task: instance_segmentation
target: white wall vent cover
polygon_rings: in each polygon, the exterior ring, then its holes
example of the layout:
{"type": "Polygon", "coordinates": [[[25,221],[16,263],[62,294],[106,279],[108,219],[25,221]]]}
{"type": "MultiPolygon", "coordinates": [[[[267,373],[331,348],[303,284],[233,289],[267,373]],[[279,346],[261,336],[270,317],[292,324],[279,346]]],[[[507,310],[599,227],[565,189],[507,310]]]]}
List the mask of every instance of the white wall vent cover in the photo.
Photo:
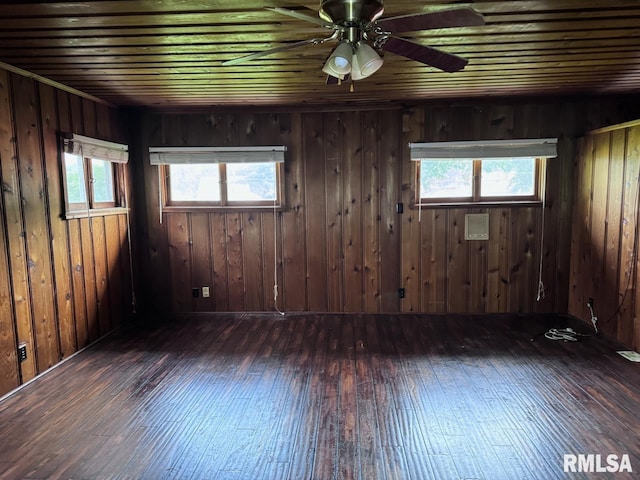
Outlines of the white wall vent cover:
{"type": "Polygon", "coordinates": [[[465,240],[489,240],[489,213],[484,213],[482,214],[465,214],[465,240]]]}

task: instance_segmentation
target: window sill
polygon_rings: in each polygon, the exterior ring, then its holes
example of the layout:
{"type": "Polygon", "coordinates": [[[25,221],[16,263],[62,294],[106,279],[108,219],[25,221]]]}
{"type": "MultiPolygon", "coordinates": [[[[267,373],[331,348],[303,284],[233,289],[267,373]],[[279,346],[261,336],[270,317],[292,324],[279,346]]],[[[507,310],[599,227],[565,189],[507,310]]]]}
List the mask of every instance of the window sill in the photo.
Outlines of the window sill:
{"type": "Polygon", "coordinates": [[[509,208],[532,207],[542,207],[544,202],[537,200],[527,200],[525,201],[497,201],[463,202],[432,202],[419,204],[415,203],[410,204],[410,208],[416,210],[420,208],[424,209],[435,208],[509,208]]]}
{"type": "Polygon", "coordinates": [[[261,205],[256,206],[243,205],[239,206],[163,206],[162,211],[166,213],[187,213],[191,212],[214,213],[245,212],[272,212],[275,210],[278,212],[286,211],[288,209],[283,206],[277,206],[277,207],[261,205]]]}
{"type": "Polygon", "coordinates": [[[114,207],[110,208],[95,209],[85,210],[78,210],[66,212],[63,216],[63,218],[68,220],[73,219],[77,219],[99,217],[114,215],[123,215],[127,213],[128,209],[124,207],[114,207]]]}

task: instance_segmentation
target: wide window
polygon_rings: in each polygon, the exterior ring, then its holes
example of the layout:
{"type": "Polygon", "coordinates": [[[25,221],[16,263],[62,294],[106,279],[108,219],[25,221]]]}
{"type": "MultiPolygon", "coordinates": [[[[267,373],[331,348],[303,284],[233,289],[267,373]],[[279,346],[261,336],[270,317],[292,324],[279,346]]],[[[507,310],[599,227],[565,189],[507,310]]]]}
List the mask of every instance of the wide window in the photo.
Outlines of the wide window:
{"type": "Polygon", "coordinates": [[[415,204],[478,203],[502,203],[532,201],[541,201],[543,193],[541,189],[542,179],[544,175],[545,159],[555,155],[555,139],[544,139],[540,140],[525,140],[474,142],[446,142],[427,144],[411,144],[411,156],[415,163],[416,180],[415,185],[415,204]]]}
{"type": "Polygon", "coordinates": [[[117,209],[123,207],[117,200],[123,197],[117,193],[123,189],[118,179],[122,177],[122,164],[126,163],[128,159],[127,146],[76,135],[68,135],[63,138],[62,168],[65,197],[66,217],[70,218],[87,215],[91,216],[114,212],[120,213],[117,209]]]}
{"type": "Polygon", "coordinates": [[[168,208],[227,208],[244,207],[248,208],[281,206],[281,181],[285,147],[150,147],[150,163],[158,166],[161,179],[160,183],[162,199],[161,204],[168,208]]]}
{"type": "Polygon", "coordinates": [[[539,200],[539,178],[541,166],[541,161],[534,158],[518,158],[514,159],[439,160],[422,159],[417,166],[418,184],[417,199],[425,202],[450,201],[534,201],[539,200]]]}

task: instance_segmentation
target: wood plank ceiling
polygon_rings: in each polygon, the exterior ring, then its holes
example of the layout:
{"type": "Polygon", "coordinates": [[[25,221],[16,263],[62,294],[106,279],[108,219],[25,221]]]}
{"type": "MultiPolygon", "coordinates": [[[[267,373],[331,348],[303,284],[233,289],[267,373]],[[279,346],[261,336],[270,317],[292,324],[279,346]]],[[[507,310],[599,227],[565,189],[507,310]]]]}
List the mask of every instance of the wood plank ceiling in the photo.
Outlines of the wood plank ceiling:
{"type": "Polygon", "coordinates": [[[328,30],[315,24],[269,11],[263,7],[279,6],[315,15],[320,2],[302,1],[260,0],[147,0],[26,3],[0,4],[0,61],[80,90],[115,105],[139,105],[168,108],[213,106],[365,104],[412,101],[423,99],[564,94],[626,94],[640,91],[640,2],[634,0],[522,0],[464,3],[404,0],[387,0],[384,17],[470,6],[485,16],[485,26],[433,30],[403,34],[406,38],[465,57],[470,61],[464,71],[448,74],[387,52],[382,69],[367,79],[357,82],[352,93],[348,85],[326,86],[322,66],[335,44],[309,45],[233,66],[221,66],[222,61],[293,42],[327,35],[328,30]]]}

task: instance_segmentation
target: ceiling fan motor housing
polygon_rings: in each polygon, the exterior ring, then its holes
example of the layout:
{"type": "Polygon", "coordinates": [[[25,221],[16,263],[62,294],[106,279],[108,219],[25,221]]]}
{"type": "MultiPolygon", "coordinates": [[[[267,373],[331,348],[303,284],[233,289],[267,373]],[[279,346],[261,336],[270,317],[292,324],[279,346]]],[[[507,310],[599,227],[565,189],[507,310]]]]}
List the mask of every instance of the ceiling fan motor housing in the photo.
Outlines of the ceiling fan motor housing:
{"type": "Polygon", "coordinates": [[[368,23],[377,20],[382,14],[384,9],[382,0],[322,0],[319,12],[320,16],[323,20],[341,25],[360,22],[368,23]]]}

